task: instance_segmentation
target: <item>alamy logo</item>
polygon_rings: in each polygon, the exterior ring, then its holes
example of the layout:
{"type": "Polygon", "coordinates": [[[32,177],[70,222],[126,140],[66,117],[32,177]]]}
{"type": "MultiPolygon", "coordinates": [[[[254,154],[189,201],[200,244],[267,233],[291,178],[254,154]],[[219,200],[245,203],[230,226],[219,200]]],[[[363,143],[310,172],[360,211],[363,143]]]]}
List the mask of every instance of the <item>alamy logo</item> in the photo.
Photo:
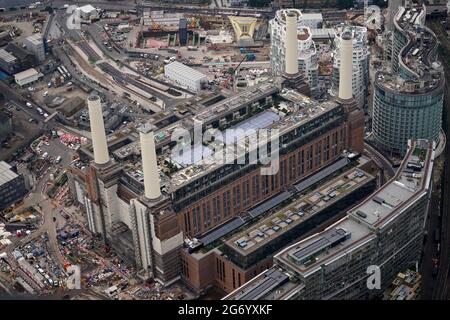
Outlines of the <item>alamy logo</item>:
{"type": "Polygon", "coordinates": [[[369,276],[367,279],[367,288],[370,290],[376,289],[380,289],[381,287],[381,271],[379,267],[380,266],[372,265],[367,268],[366,272],[369,276]]]}
{"type": "Polygon", "coordinates": [[[177,163],[187,165],[202,161],[206,164],[261,164],[261,175],[276,175],[279,169],[279,129],[236,129],[230,128],[222,131],[212,128],[208,128],[203,133],[203,126],[201,122],[194,121],[193,142],[191,132],[183,128],[177,128],[172,132],[171,141],[177,143],[172,150],[171,160],[177,163]]]}

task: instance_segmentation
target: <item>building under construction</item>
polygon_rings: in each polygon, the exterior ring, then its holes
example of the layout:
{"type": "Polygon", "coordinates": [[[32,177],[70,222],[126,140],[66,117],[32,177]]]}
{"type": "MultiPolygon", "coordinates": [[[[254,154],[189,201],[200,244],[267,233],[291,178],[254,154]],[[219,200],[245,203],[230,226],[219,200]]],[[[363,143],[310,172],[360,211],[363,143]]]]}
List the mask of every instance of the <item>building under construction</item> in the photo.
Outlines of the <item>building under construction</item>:
{"type": "MultiPolygon", "coordinates": [[[[207,251],[239,231],[242,226],[248,227],[272,213],[271,209],[281,205],[290,198],[299,196],[302,182],[309,181],[319,172],[326,176],[347,165],[348,158],[342,155],[350,152],[361,153],[363,149],[364,115],[355,105],[351,85],[351,63],[352,51],[351,40],[343,33],[341,50],[348,50],[342,54],[339,97],[334,100],[318,103],[298,91],[307,92],[307,87],[298,70],[296,46],[286,47],[286,67],[283,76],[247,89],[230,97],[219,94],[208,98],[194,97],[176,110],[157,113],[146,123],[134,125],[126,139],[113,134],[107,138],[105,133],[100,99],[94,95],[88,99],[93,144],[80,149],[80,157],[88,161],[86,165],[73,164],[70,169],[69,180],[72,195],[85,210],[89,228],[94,233],[102,236],[105,242],[125,257],[135,262],[141,279],[153,279],[166,286],[180,280],[198,293],[213,285],[229,292],[261,271],[262,265],[257,261],[258,266],[246,269],[217,250],[207,251]],[[274,136],[258,136],[259,143],[276,161],[272,163],[273,174],[261,173],[265,165],[250,160],[258,146],[247,136],[250,129],[256,131],[263,129],[274,136]],[[224,133],[228,129],[236,129],[234,136],[196,141],[196,137],[212,129],[224,133]],[[214,161],[219,149],[227,155],[227,162],[214,161]],[[180,145],[188,146],[189,153],[179,151],[180,145]],[[274,156],[278,149],[279,157],[274,156]]],[[[290,28],[285,37],[296,37],[297,28],[290,28]]],[[[368,173],[368,182],[373,180],[368,173]]]]}

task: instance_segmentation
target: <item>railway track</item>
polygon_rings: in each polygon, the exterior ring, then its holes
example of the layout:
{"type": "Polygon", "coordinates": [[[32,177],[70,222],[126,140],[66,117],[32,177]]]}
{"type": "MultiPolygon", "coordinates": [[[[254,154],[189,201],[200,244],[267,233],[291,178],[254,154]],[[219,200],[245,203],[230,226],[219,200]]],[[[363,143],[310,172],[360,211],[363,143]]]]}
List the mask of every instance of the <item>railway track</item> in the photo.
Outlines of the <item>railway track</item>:
{"type": "MultiPolygon", "coordinates": [[[[433,299],[447,299],[449,294],[450,280],[450,209],[449,205],[450,183],[450,148],[447,142],[444,153],[445,161],[443,179],[441,182],[442,193],[441,200],[442,198],[441,209],[442,216],[441,225],[441,237],[440,241],[441,245],[439,272],[437,278],[437,284],[433,293],[433,299]]],[[[450,86],[448,78],[450,74],[450,60],[448,56],[450,53],[450,42],[447,37],[442,25],[439,20],[429,21],[429,26],[435,33],[440,42],[441,48],[440,57],[444,67],[445,74],[447,79],[444,92],[444,111],[443,128],[448,138],[448,126],[450,123],[450,86]]]]}

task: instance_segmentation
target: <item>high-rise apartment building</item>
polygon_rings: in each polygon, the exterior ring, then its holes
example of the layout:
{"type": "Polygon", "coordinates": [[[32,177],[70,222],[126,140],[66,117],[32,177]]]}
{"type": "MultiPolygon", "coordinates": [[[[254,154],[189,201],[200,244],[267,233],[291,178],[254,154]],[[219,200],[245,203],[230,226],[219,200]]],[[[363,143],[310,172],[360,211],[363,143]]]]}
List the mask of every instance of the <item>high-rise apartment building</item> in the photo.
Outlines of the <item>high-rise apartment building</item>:
{"type": "Polygon", "coordinates": [[[297,9],[286,9],[277,11],[274,19],[269,21],[271,40],[271,49],[270,54],[272,73],[277,76],[280,76],[284,72],[286,56],[285,46],[286,32],[286,14],[291,13],[295,14],[297,17],[297,30],[298,52],[298,61],[299,71],[303,74],[303,78],[310,88],[311,96],[315,97],[318,93],[318,54],[312,37],[310,28],[303,24],[302,15],[301,11],[297,9]]]}
{"type": "Polygon", "coordinates": [[[403,155],[406,151],[406,144],[409,139],[429,139],[438,142],[441,125],[445,79],[442,66],[437,60],[437,51],[438,45],[435,34],[424,25],[425,15],[425,6],[412,5],[406,8],[401,6],[394,20],[395,29],[393,36],[392,65],[392,71],[381,71],[376,74],[374,86],[373,113],[372,131],[375,143],[382,149],[389,153],[403,155]]]}
{"type": "Polygon", "coordinates": [[[332,94],[336,96],[339,89],[339,74],[341,59],[340,49],[341,43],[341,39],[339,35],[344,32],[351,32],[353,40],[352,77],[352,84],[353,94],[358,107],[365,109],[367,108],[368,98],[369,74],[370,52],[367,36],[367,28],[358,26],[346,26],[341,29],[343,30],[338,30],[338,37],[335,38],[335,46],[333,52],[333,63],[332,86],[332,94]]]}

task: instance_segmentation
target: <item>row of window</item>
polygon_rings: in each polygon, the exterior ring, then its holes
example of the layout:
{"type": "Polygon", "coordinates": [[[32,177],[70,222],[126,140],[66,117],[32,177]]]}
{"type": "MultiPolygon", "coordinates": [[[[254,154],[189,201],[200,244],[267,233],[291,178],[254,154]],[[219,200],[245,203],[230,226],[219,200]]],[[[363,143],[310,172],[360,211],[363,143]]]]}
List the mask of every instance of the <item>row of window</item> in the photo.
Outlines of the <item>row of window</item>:
{"type": "Polygon", "coordinates": [[[320,140],[305,146],[299,150],[294,151],[284,156],[280,159],[278,172],[274,175],[261,175],[258,167],[250,173],[242,177],[239,182],[234,182],[230,188],[218,191],[213,194],[206,194],[202,200],[182,211],[184,231],[191,236],[196,236],[207,231],[234,216],[235,216],[259,202],[278,192],[284,187],[290,185],[306,175],[316,170],[320,167],[328,163],[339,155],[345,147],[345,128],[341,128],[324,137],[320,140]]]}

